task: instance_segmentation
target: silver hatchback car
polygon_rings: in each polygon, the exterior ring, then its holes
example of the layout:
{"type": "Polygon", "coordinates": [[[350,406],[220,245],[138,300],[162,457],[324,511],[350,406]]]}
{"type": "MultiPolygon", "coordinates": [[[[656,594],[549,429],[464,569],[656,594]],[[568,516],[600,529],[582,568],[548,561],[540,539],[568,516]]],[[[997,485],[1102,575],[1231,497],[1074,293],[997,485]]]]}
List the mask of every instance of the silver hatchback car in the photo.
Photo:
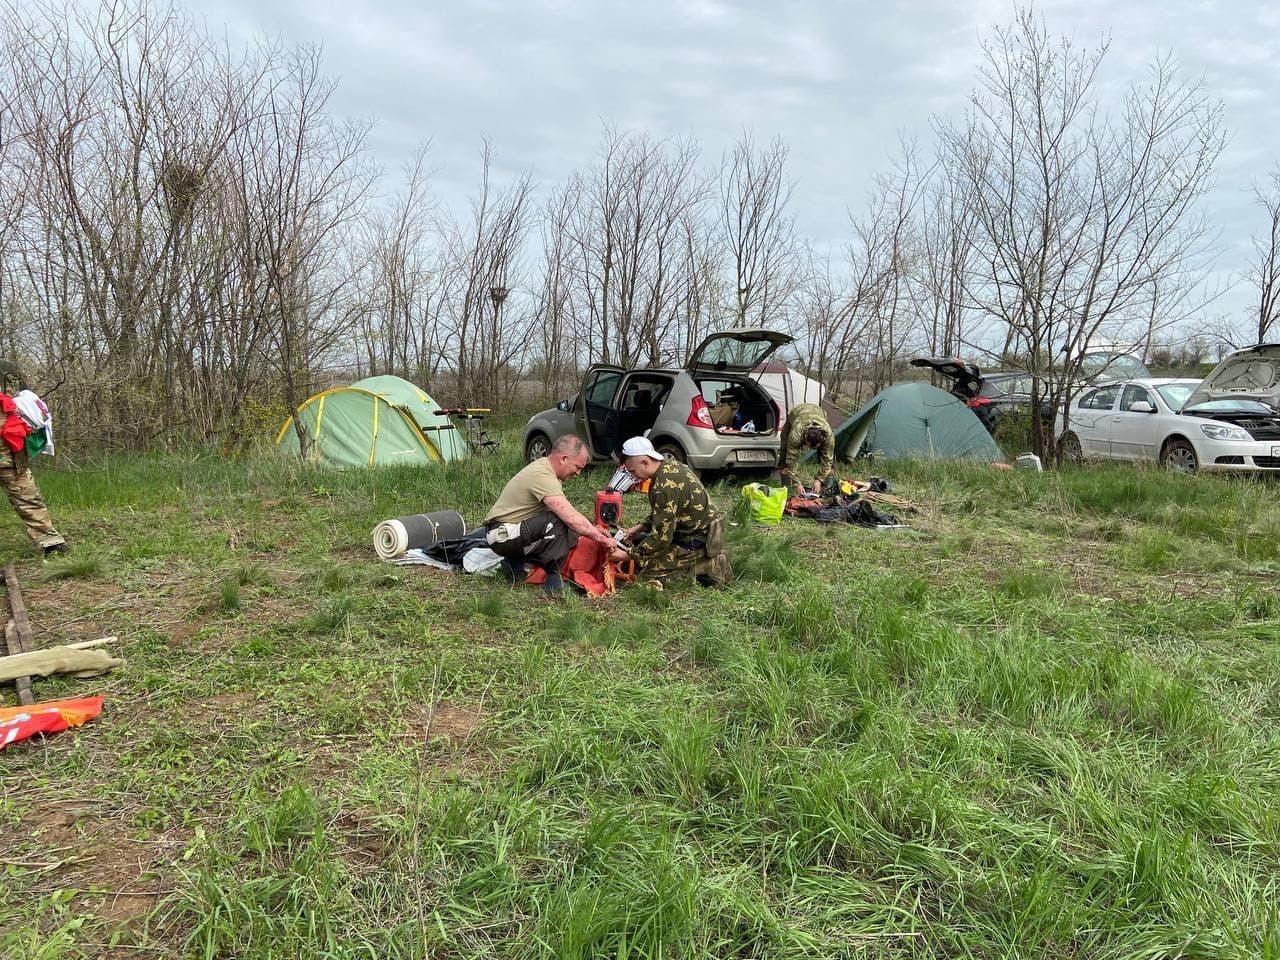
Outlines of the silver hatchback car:
{"type": "Polygon", "coordinates": [[[731,328],[709,336],[696,349],[683,369],[657,368],[626,369],[597,363],[586,370],[579,393],[532,417],[525,428],[523,442],[526,462],[546,455],[556,438],[575,433],[587,443],[596,462],[613,459],[626,438],[647,435],[660,453],[671,456],[697,470],[770,469],[776,465],[780,446],[780,428],[785,416],[767,392],[749,375],[775,351],[794,340],[786,334],[759,328],[731,328]]]}

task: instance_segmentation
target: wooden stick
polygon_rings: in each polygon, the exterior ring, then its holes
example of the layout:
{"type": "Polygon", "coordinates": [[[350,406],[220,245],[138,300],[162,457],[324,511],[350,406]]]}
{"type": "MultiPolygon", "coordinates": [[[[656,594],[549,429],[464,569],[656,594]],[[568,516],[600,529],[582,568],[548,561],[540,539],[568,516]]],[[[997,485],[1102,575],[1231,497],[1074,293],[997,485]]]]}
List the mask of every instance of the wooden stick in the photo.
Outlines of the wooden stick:
{"type": "MultiPolygon", "coordinates": [[[[25,706],[33,705],[36,701],[32,686],[31,676],[16,677],[14,683],[19,703],[25,706]]],[[[13,622],[9,621],[5,624],[4,633],[7,649],[10,655],[15,655],[22,653],[13,622]]]]}
{"type": "MultiPolygon", "coordinates": [[[[9,654],[30,653],[33,649],[30,624],[14,564],[11,562],[4,565],[3,573],[11,611],[11,619],[5,628],[6,646],[9,654]]],[[[36,703],[30,676],[15,678],[15,687],[20,704],[29,706],[36,703]]]]}
{"type": "Polygon", "coordinates": [[[30,652],[33,648],[31,640],[31,628],[24,601],[13,563],[11,562],[4,566],[3,572],[11,609],[11,617],[17,636],[20,652],[30,652]]]}

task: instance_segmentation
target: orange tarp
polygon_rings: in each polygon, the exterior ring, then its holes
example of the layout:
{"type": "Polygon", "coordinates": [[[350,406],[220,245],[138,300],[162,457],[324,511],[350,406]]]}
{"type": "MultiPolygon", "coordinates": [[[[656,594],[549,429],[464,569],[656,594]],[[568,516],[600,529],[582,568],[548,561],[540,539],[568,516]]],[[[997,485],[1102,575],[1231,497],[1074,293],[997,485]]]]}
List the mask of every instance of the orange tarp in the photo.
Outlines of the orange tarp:
{"type": "Polygon", "coordinates": [[[0,751],[13,743],[27,739],[39,733],[52,733],[82,725],[100,714],[103,702],[102,696],[81,699],[52,701],[26,706],[0,708],[0,751]]]}

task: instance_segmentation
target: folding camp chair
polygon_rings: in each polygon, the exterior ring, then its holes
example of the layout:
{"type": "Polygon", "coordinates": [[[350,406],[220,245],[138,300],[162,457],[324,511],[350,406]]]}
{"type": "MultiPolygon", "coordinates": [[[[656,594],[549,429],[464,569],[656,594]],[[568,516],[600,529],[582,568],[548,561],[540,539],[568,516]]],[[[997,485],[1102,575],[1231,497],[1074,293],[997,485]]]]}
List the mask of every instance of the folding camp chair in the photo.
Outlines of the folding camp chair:
{"type": "Polygon", "coordinates": [[[478,455],[484,453],[496,453],[501,441],[490,437],[486,431],[482,429],[483,416],[474,413],[468,412],[463,421],[467,441],[473,452],[478,455]]]}
{"type": "Polygon", "coordinates": [[[473,454],[495,453],[502,441],[490,437],[482,427],[484,415],[489,412],[488,408],[460,408],[444,408],[434,411],[438,415],[461,418],[464,437],[473,454]]]}

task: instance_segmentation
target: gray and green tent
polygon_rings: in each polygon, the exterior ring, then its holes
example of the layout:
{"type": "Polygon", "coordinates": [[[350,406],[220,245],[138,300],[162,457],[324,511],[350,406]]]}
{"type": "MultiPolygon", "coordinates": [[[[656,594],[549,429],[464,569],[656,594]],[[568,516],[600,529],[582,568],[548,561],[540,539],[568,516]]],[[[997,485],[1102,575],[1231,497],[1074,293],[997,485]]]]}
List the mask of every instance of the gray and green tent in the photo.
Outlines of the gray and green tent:
{"type": "MultiPolygon", "coordinates": [[[[309,460],[337,467],[360,467],[401,464],[426,464],[458,460],[468,456],[469,450],[464,438],[447,416],[433,412],[440,406],[411,382],[395,376],[377,376],[315,394],[300,406],[296,413],[310,439],[309,460]]],[[[283,425],[276,438],[277,449],[283,454],[296,456],[300,447],[292,416],[283,425]]]]}
{"type": "Polygon", "coordinates": [[[929,384],[912,382],[890,385],[842,423],[835,432],[837,458],[848,461],[860,456],[878,455],[887,458],[1002,460],[1003,455],[977,416],[959,399],[929,384]]]}

